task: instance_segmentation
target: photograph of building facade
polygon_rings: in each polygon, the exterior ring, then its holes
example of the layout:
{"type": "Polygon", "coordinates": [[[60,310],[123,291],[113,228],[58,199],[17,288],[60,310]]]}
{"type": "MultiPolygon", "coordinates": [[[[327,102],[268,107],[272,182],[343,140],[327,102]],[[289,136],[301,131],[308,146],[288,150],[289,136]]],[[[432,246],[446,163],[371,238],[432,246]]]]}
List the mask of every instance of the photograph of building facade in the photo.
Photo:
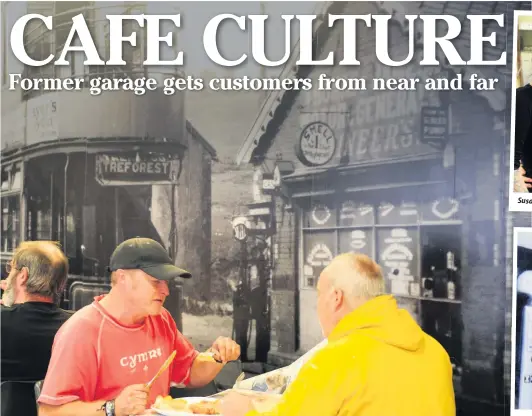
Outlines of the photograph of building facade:
{"type": "MultiPolygon", "coordinates": [[[[160,89],[139,96],[127,91],[115,91],[93,96],[87,91],[10,91],[4,88],[2,94],[2,137],[1,160],[2,167],[1,186],[2,235],[0,255],[3,264],[10,260],[14,248],[23,240],[52,240],[60,242],[70,261],[70,281],[63,300],[65,307],[77,309],[92,301],[92,294],[107,289],[108,277],[106,270],[110,256],[116,245],[128,238],[139,236],[150,237],[162,243],[179,263],[197,277],[194,283],[199,286],[209,281],[210,263],[211,161],[216,158],[215,150],[185,117],[185,92],[166,97],[160,89]]],[[[89,22],[100,23],[95,17],[103,12],[92,4],[44,2],[28,4],[29,11],[53,13],[57,30],[45,31],[38,26],[28,29],[28,47],[47,56],[52,48],[64,44],[69,27],[57,23],[81,12],[89,22]]],[[[141,76],[182,76],[178,71],[149,73],[134,61],[127,68],[111,69],[76,66],[76,60],[68,67],[24,68],[25,76],[84,77],[85,81],[97,76],[120,77],[126,74],[133,78],[141,76]]],[[[170,300],[169,308],[180,323],[179,297],[170,300]]]]}
{"type": "MultiPolygon", "coordinates": [[[[248,214],[235,219],[235,228],[242,223],[248,228],[248,245],[255,244],[255,234],[267,237],[270,274],[271,347],[267,359],[272,366],[284,366],[320,342],[323,337],[316,317],[316,283],[320,273],[336,254],[353,250],[374,257],[382,267],[387,279],[386,291],[395,295],[401,305],[414,316],[420,325],[446,348],[452,360],[457,400],[485,404],[495,409],[508,404],[510,363],[508,334],[510,330],[512,224],[519,221],[530,224],[530,214],[514,218],[506,210],[509,125],[508,93],[504,80],[511,80],[511,66],[474,68],[420,67],[421,51],[417,51],[414,64],[395,68],[382,66],[374,56],[375,32],[360,26],[357,40],[360,68],[338,66],[297,67],[294,60],[286,65],[282,78],[311,78],[315,86],[321,73],[330,78],[419,78],[422,85],[427,78],[463,79],[463,91],[435,92],[419,88],[415,91],[336,91],[272,92],[240,149],[236,162],[255,166],[253,203],[248,206],[248,214]],[[494,91],[470,91],[468,81],[471,73],[500,80],[494,91]]],[[[348,14],[393,13],[389,48],[396,60],[407,56],[408,41],[405,14],[452,14],[463,20],[467,14],[505,13],[505,28],[490,26],[500,38],[495,47],[486,47],[484,58],[497,59],[511,41],[513,9],[530,9],[530,3],[460,3],[456,2],[390,3],[331,3],[327,13],[348,14]]],[[[316,25],[314,39],[318,60],[343,49],[342,30],[327,28],[326,24],[316,25]]],[[[464,27],[455,44],[460,55],[467,56],[469,33],[464,27]]]]}

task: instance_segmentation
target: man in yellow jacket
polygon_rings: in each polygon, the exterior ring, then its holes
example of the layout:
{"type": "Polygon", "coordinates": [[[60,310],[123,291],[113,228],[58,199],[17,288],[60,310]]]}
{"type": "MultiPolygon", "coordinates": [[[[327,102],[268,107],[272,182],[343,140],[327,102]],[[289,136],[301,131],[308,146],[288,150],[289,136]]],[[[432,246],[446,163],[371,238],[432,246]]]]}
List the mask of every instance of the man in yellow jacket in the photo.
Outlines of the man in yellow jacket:
{"type": "Polygon", "coordinates": [[[222,404],[223,416],[414,416],[456,416],[451,363],[448,355],[441,345],[421,329],[406,310],[399,309],[394,298],[384,294],[384,281],[380,266],[366,256],[350,253],[338,256],[322,271],[317,288],[317,310],[321,328],[329,343],[314,355],[303,367],[294,381],[285,392],[280,402],[269,411],[260,413],[254,407],[250,398],[235,393],[228,395],[222,404]]]}

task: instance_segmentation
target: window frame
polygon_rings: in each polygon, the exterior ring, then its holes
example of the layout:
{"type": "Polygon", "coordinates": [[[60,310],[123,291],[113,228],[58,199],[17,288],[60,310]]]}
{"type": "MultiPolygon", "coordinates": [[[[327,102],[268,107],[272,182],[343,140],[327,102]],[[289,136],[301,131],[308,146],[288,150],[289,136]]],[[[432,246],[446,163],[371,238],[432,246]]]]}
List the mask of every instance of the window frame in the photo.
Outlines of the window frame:
{"type": "MultiPolygon", "coordinates": [[[[24,190],[25,182],[25,165],[23,161],[15,161],[6,164],[2,163],[2,172],[7,172],[8,176],[8,190],[0,192],[0,199],[15,197],[18,199],[18,212],[19,224],[17,245],[24,241],[25,229],[25,214],[24,216],[25,208],[24,190]],[[21,176],[19,187],[13,189],[13,178],[17,171],[21,176]]],[[[9,251],[4,251],[3,237],[0,241],[0,256],[11,256],[16,247],[14,247],[9,251]]],[[[3,209],[0,213],[0,221],[3,221],[3,209]]]]}
{"type": "MultiPolygon", "coordinates": [[[[469,230],[469,225],[467,221],[467,205],[461,203],[455,219],[444,220],[440,221],[430,220],[424,221],[420,213],[420,205],[417,203],[418,215],[416,223],[395,223],[379,224],[378,215],[379,204],[372,198],[356,197],[356,195],[345,194],[345,199],[338,200],[337,194],[313,195],[304,199],[333,198],[337,217],[336,226],[320,227],[304,227],[307,210],[312,204],[303,203],[297,204],[299,213],[296,223],[298,227],[297,234],[301,245],[297,256],[298,262],[297,271],[298,275],[297,279],[299,293],[312,291],[316,292],[317,275],[314,276],[314,286],[307,285],[304,273],[306,247],[305,242],[305,234],[318,231],[333,232],[335,236],[335,244],[333,256],[339,254],[340,240],[340,231],[345,230],[372,230],[372,257],[379,263],[378,231],[399,228],[413,229],[417,231],[418,239],[416,247],[418,275],[414,277],[421,287],[423,274],[422,241],[423,231],[432,227],[444,226],[459,227],[460,231],[460,271],[459,284],[462,289],[459,298],[453,299],[428,297],[424,297],[422,293],[418,296],[394,294],[386,287],[386,294],[390,294],[397,300],[398,306],[408,310],[413,307],[417,316],[412,316],[418,323],[421,328],[425,327],[425,317],[433,315],[427,310],[444,308],[449,311],[449,319],[457,319],[458,327],[452,328],[454,342],[462,343],[464,335],[462,307],[464,281],[467,277],[463,275],[467,267],[467,234],[469,230]],[[370,205],[374,208],[374,218],[372,224],[365,225],[341,226],[339,213],[343,202],[348,200],[370,205]]],[[[459,368],[463,368],[464,364],[463,350],[460,346],[461,352],[456,356],[452,356],[454,364],[459,368]]],[[[451,355],[456,344],[450,344],[452,348],[446,351],[451,355]]],[[[421,203],[431,202],[430,197],[422,199],[421,203]]],[[[302,314],[302,304],[297,312],[302,314]]]]}
{"type": "MultiPolygon", "coordinates": [[[[462,272],[466,265],[466,259],[463,232],[464,234],[464,221],[460,218],[463,214],[464,206],[460,207],[459,215],[460,219],[436,221],[423,221],[418,217],[417,223],[400,223],[378,224],[378,205],[373,201],[367,204],[374,208],[374,219],[373,224],[349,226],[304,227],[305,216],[307,212],[304,207],[300,207],[300,214],[297,219],[298,235],[301,246],[298,255],[298,286],[300,291],[316,291],[316,285],[318,276],[314,276],[315,282],[314,286],[310,286],[306,283],[306,279],[304,273],[304,267],[306,263],[305,254],[305,235],[310,233],[321,232],[333,232],[335,244],[334,248],[333,256],[339,254],[340,236],[340,231],[348,231],[360,229],[367,230],[371,230],[372,246],[371,250],[372,258],[378,260],[378,229],[385,229],[390,230],[396,228],[416,229],[418,237],[418,241],[416,247],[418,276],[415,276],[421,285],[422,271],[422,263],[421,242],[422,230],[428,228],[435,226],[458,226],[462,229],[460,258],[462,259],[462,272]]],[[[422,302],[441,302],[451,304],[461,304],[463,299],[457,299],[433,298],[428,297],[394,294],[390,292],[386,292],[400,299],[409,299],[417,302],[419,308],[422,308],[422,302]]],[[[342,204],[335,200],[334,208],[336,212],[336,224],[339,224],[340,219],[338,213],[342,204]]],[[[334,194],[324,196],[316,196],[316,198],[323,197],[334,197],[334,194]]],[[[459,277],[463,286],[463,272],[459,277]]],[[[355,196],[346,199],[356,201],[355,196]]],[[[360,202],[366,203],[362,198],[360,202]]],[[[309,199],[313,199],[312,195],[309,199]]]]}

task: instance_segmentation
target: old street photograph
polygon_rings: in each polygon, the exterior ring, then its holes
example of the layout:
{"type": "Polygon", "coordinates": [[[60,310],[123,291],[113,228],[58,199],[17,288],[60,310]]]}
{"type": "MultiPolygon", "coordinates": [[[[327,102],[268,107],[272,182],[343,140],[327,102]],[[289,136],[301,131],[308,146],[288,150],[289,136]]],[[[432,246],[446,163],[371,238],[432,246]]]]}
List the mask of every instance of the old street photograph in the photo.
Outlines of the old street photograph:
{"type": "MultiPolygon", "coordinates": [[[[303,365],[325,345],[325,333],[319,300],[323,272],[345,253],[363,255],[382,271],[384,295],[391,295],[421,329],[439,343],[449,357],[457,416],[509,415],[512,391],[512,305],[514,293],[514,227],[532,227],[532,213],[509,211],[507,202],[512,188],[511,113],[514,11],[532,10],[528,2],[148,2],[49,1],[43,2],[2,2],[1,193],[0,257],[3,280],[12,275],[20,245],[32,241],[58,241],[69,268],[64,287],[55,300],[62,309],[77,313],[116,284],[117,271],[134,260],[115,260],[121,243],[140,236],[161,244],[166,265],[179,267],[184,278],[168,279],[168,293],[164,304],[180,332],[198,352],[209,352],[217,336],[235,341],[240,352],[212,381],[189,396],[207,397],[238,385],[243,389],[283,393],[303,365]],[[270,15],[266,50],[274,56],[284,46],[282,14],[390,14],[390,50],[398,57],[408,54],[408,14],[452,14],[462,21],[469,15],[504,14],[505,27],[489,22],[485,30],[498,32],[496,44],[485,43],[485,53],[494,59],[508,51],[507,66],[457,67],[446,65],[421,67],[418,51],[409,65],[388,68],[375,58],[375,31],[362,25],[357,32],[360,66],[297,66],[298,52],[282,66],[266,68],[251,62],[231,68],[217,66],[204,57],[201,34],[208,20],[221,13],[270,15]],[[197,77],[207,81],[216,78],[310,78],[315,86],[319,77],[402,78],[456,77],[499,78],[493,90],[410,91],[336,90],[215,91],[207,88],[164,95],[159,89],[138,96],[128,90],[91,95],[85,88],[78,91],[8,90],[9,73],[31,78],[80,78],[197,77]],[[76,54],[68,66],[26,66],[16,60],[9,46],[9,31],[17,19],[29,13],[54,16],[54,29],[48,30],[40,19],[28,22],[23,42],[35,60],[58,52],[66,42],[74,15],[83,14],[102,54],[108,53],[109,31],[106,14],[185,14],[187,21],[176,37],[176,45],[188,54],[184,67],[144,67],[142,35],[137,47],[123,43],[126,66],[84,66],[76,54]]],[[[2,415],[34,416],[42,378],[2,379],[2,415]],[[9,413],[18,406],[22,397],[32,397],[24,413],[9,413]],[[30,391],[19,392],[16,382],[26,382],[30,391]]],[[[342,26],[328,27],[326,17],[313,25],[312,40],[317,60],[344,49],[342,26]]],[[[234,28],[220,48],[234,59],[249,49],[250,34],[234,28]]],[[[518,30],[521,82],[524,86],[532,38],[526,28],[518,30]]],[[[532,241],[519,242],[517,267],[524,280],[531,269],[532,241]]],[[[519,331],[531,293],[525,283],[518,297],[517,327],[519,331]]],[[[466,56],[471,34],[465,25],[453,45],[466,56]]],[[[517,405],[528,383],[513,382],[517,405]]],[[[174,399],[188,395],[177,385],[169,391],[174,399]]],[[[290,47],[297,52],[301,41],[294,34],[290,47]]],[[[146,365],[140,353],[138,372],[146,365]]],[[[519,357],[513,369],[521,372],[519,357]]]]}

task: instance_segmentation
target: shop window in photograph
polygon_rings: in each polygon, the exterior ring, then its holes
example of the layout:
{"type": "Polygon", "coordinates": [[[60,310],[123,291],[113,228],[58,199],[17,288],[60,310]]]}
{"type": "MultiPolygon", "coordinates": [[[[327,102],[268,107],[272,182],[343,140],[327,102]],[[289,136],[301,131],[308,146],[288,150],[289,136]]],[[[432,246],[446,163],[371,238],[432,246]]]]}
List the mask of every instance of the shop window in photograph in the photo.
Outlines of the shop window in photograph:
{"type": "Polygon", "coordinates": [[[1,252],[10,253],[17,247],[20,241],[21,228],[20,215],[20,203],[22,184],[22,175],[21,164],[7,166],[2,169],[1,180],[1,196],[0,200],[1,218],[2,225],[1,232],[1,252]]]}
{"type": "Polygon", "coordinates": [[[331,262],[337,251],[336,246],[336,235],[334,231],[313,231],[304,233],[303,246],[305,264],[303,271],[304,284],[311,287],[315,287],[317,283],[317,278],[326,266],[331,262]]]}
{"type": "Polygon", "coordinates": [[[379,256],[377,260],[381,267],[385,276],[386,288],[386,292],[397,295],[418,297],[420,296],[419,261],[418,251],[419,243],[419,238],[418,229],[413,227],[396,227],[394,228],[381,228],[377,230],[377,243],[379,256]]]}
{"type": "Polygon", "coordinates": [[[26,185],[27,193],[26,228],[26,240],[50,240],[64,242],[64,225],[63,214],[65,206],[65,159],[61,158],[55,158],[51,156],[47,156],[40,158],[36,158],[27,163],[26,185]]]}
{"type": "Polygon", "coordinates": [[[304,219],[304,228],[315,228],[332,227],[336,226],[337,219],[335,207],[329,205],[328,203],[316,202],[312,206],[309,210],[305,212],[304,219]]]}
{"type": "Polygon", "coordinates": [[[51,185],[51,179],[49,173],[42,176],[39,182],[42,186],[37,185],[33,186],[31,181],[28,186],[32,191],[28,199],[27,228],[27,240],[52,240],[52,195],[53,189],[51,185]]]}
{"type": "Polygon", "coordinates": [[[75,258],[77,255],[77,250],[80,245],[78,241],[79,235],[78,225],[76,219],[80,217],[77,211],[76,198],[75,191],[69,189],[68,194],[67,203],[65,206],[66,210],[64,230],[64,250],[66,255],[70,258],[75,258]]]}
{"type": "Polygon", "coordinates": [[[9,191],[10,187],[9,172],[6,170],[2,170],[1,185],[1,190],[2,192],[6,192],[9,191]]]}
{"type": "Polygon", "coordinates": [[[349,252],[353,251],[359,253],[372,257],[373,255],[373,248],[374,244],[373,237],[373,229],[355,229],[353,230],[339,230],[338,234],[339,242],[339,253],[349,252]]]}
{"type": "Polygon", "coordinates": [[[394,200],[368,203],[369,197],[364,202],[348,199],[337,201],[332,197],[328,200],[311,200],[306,206],[302,204],[302,230],[303,246],[299,286],[303,289],[314,289],[320,274],[337,254],[349,252],[362,253],[375,259],[382,268],[385,280],[385,291],[396,296],[399,306],[407,310],[424,330],[444,345],[456,367],[461,366],[461,279],[463,244],[463,234],[459,202],[451,198],[427,198],[416,201],[402,201],[394,200]]]}
{"type": "Polygon", "coordinates": [[[342,203],[339,210],[339,226],[372,226],[375,222],[375,210],[373,206],[366,204],[357,203],[351,200],[347,200],[342,203]]]}
{"type": "Polygon", "coordinates": [[[16,194],[11,196],[6,196],[1,198],[2,222],[2,252],[11,252],[18,246],[20,239],[20,197],[16,194]]]}

